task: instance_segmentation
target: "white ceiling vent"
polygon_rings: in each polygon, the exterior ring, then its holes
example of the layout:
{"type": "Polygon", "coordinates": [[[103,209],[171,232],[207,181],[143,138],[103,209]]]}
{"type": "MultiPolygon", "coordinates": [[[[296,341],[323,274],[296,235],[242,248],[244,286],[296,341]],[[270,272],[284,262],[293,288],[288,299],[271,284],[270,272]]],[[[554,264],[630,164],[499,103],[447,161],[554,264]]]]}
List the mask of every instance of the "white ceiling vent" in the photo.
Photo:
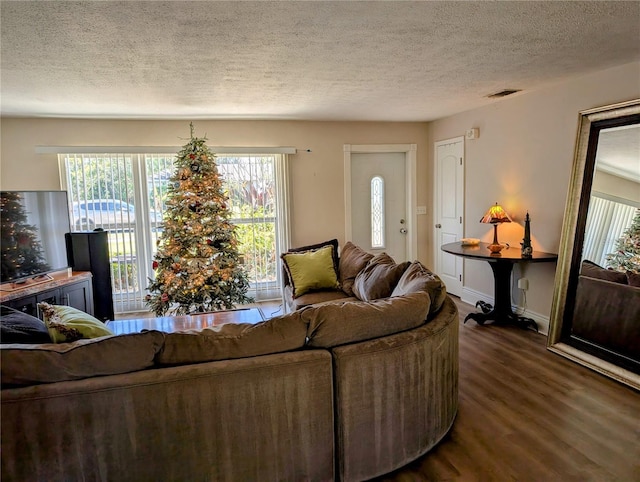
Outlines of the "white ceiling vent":
{"type": "Polygon", "coordinates": [[[521,91],[521,89],[504,89],[504,90],[491,94],[490,94],[485,97],[492,99],[497,98],[501,98],[521,91]]]}

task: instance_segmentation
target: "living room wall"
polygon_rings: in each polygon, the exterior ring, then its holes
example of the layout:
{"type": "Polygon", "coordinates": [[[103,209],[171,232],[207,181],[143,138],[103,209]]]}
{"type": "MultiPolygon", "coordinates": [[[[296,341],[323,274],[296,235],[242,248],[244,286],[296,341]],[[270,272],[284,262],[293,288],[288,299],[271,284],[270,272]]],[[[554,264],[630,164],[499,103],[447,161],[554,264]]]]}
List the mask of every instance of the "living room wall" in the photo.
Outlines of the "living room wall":
{"type": "MultiPolygon", "coordinates": [[[[472,126],[480,129],[480,138],[465,142],[466,175],[465,198],[465,236],[491,241],[492,228],[477,222],[492,203],[499,201],[516,222],[499,226],[499,240],[517,250],[522,239],[524,214],[530,211],[534,250],[557,252],[573,155],[579,112],[586,109],[640,97],[640,61],[568,80],[531,92],[523,92],[483,107],[428,123],[261,121],[194,120],[197,135],[207,135],[211,146],[293,146],[299,150],[291,159],[292,213],[292,245],[302,245],[334,237],[344,242],[343,144],[417,143],[417,205],[428,206],[427,215],[418,216],[418,259],[432,267],[436,248],[433,244],[433,142],[463,135],[472,126]]],[[[60,189],[56,156],[35,154],[35,146],[181,146],[189,133],[188,120],[116,120],[1,118],[0,123],[0,189],[60,189]]],[[[514,279],[525,276],[530,280],[527,296],[528,314],[541,323],[545,332],[552,299],[555,270],[553,263],[527,265],[523,271],[516,269],[514,279]]],[[[491,269],[485,262],[465,261],[463,300],[473,302],[478,298],[493,299],[493,286],[491,269]]]]}
{"type": "MultiPolygon", "coordinates": [[[[478,223],[482,216],[493,203],[499,202],[516,222],[499,226],[499,242],[511,244],[511,249],[519,249],[524,230],[524,218],[527,210],[531,217],[532,242],[534,250],[557,253],[576,140],[579,111],[614,103],[640,98],[640,63],[635,62],[551,85],[529,93],[525,91],[487,106],[438,120],[429,124],[429,147],[435,142],[463,135],[468,128],[479,128],[479,139],[465,141],[465,236],[478,238],[491,243],[493,232],[492,226],[478,223]]],[[[528,277],[527,306],[529,315],[544,325],[548,322],[554,287],[555,265],[551,263],[522,265],[514,271],[514,283],[521,277],[528,277]]],[[[488,262],[466,260],[464,267],[464,284],[463,301],[474,302],[479,298],[493,299],[493,278],[488,262]]],[[[428,172],[433,172],[433,148],[429,151],[428,172]]],[[[429,228],[425,245],[432,246],[433,232],[429,228]]],[[[523,302],[517,289],[513,291],[517,302],[523,302]]],[[[433,259],[433,253],[429,254],[428,263],[433,259]]]]}
{"type": "MultiPolygon", "coordinates": [[[[427,143],[427,123],[344,122],[260,121],[242,121],[202,120],[194,119],[196,136],[207,136],[209,146],[273,147],[278,146],[291,146],[297,148],[297,154],[291,156],[290,169],[291,191],[292,245],[297,246],[321,241],[335,237],[344,244],[344,144],[417,144],[417,205],[428,205],[431,197],[427,157],[430,148],[427,143]]],[[[181,146],[189,136],[189,120],[110,120],[19,118],[1,118],[1,173],[0,188],[7,190],[32,190],[60,189],[57,155],[35,154],[36,146],[181,146]]],[[[418,258],[425,262],[430,248],[426,244],[427,216],[418,216],[418,258]]]]}

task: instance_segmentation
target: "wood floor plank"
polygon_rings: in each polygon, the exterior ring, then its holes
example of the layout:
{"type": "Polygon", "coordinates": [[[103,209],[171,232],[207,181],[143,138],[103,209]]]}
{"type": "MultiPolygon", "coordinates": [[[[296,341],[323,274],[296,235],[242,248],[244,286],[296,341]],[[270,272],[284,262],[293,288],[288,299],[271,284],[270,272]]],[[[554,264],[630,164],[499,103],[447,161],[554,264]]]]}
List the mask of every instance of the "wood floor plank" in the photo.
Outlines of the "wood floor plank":
{"type": "MultiPolygon", "coordinates": [[[[640,393],[630,388],[546,350],[546,337],[510,326],[478,325],[472,320],[465,324],[460,323],[460,360],[459,411],[452,430],[436,448],[413,463],[393,473],[375,480],[389,482],[450,481],[549,481],[640,482],[640,393]]],[[[454,298],[459,309],[461,320],[474,308],[454,298]]]]}

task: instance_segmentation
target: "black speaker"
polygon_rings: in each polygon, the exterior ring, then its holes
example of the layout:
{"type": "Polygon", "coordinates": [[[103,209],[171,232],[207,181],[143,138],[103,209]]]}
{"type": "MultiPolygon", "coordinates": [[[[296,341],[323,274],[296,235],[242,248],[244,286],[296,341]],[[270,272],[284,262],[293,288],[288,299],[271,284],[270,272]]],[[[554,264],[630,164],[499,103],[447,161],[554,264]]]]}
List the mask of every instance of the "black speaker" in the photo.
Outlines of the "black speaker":
{"type": "Polygon", "coordinates": [[[108,245],[108,233],[104,231],[92,231],[90,232],[81,232],[67,233],[65,237],[67,249],[68,264],[76,271],[90,271],[92,276],[94,307],[94,315],[100,321],[114,320],[113,295],[108,245]]]}

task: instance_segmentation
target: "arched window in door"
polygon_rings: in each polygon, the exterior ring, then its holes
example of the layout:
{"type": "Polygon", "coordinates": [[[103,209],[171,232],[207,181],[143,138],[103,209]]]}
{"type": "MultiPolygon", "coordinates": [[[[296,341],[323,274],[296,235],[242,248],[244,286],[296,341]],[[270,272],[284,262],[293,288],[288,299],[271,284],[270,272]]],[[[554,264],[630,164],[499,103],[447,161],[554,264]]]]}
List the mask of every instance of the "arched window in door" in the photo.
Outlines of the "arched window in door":
{"type": "Polygon", "coordinates": [[[380,249],[384,248],[385,244],[384,228],[385,224],[384,213],[385,212],[384,205],[384,179],[380,176],[374,176],[371,180],[371,247],[375,249],[380,249]]]}

